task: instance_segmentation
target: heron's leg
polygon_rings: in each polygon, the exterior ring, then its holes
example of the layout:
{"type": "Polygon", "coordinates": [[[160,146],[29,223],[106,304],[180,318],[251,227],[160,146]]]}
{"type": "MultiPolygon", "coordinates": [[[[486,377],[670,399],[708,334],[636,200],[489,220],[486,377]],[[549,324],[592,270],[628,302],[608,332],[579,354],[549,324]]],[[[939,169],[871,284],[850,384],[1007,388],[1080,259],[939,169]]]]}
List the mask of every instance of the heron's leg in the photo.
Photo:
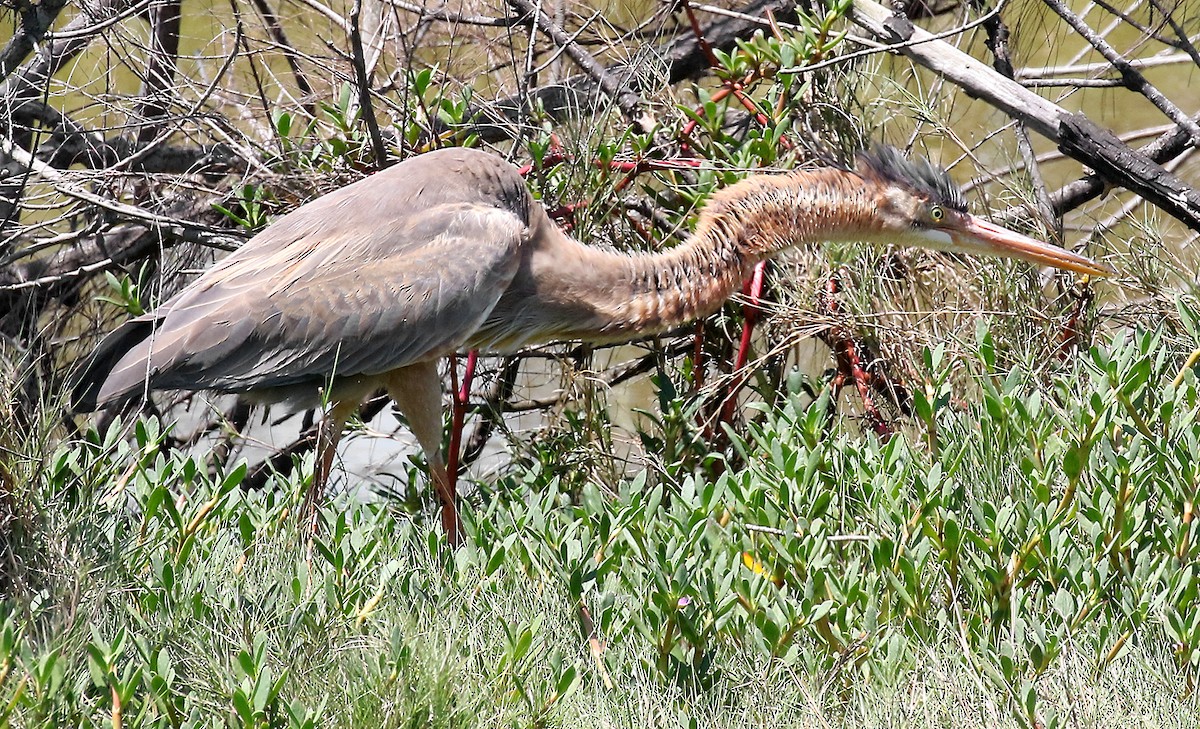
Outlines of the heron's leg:
{"type": "Polygon", "coordinates": [[[461,534],[461,525],[458,515],[456,493],[448,474],[441,450],[443,408],[442,403],[441,380],[438,374],[436,361],[417,363],[390,373],[387,382],[387,390],[404,416],[423,451],[429,465],[431,479],[442,506],[442,524],[450,545],[457,545],[461,534]]]}
{"type": "Polygon", "coordinates": [[[348,419],[358,409],[358,402],[353,399],[334,401],[323,418],[318,430],[314,472],[311,483],[303,504],[303,512],[309,519],[309,523],[312,533],[316,533],[317,518],[319,505],[326,492],[326,488],[333,466],[337,446],[348,419]]]}

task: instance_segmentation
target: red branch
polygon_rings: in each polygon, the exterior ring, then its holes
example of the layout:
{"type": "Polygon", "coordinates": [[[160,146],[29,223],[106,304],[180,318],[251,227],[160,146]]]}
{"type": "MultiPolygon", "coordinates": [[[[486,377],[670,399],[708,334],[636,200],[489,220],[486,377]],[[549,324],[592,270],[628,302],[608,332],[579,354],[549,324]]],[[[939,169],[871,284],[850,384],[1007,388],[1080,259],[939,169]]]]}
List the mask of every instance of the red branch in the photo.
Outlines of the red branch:
{"type": "Polygon", "coordinates": [[[587,207],[588,202],[579,202],[562,205],[552,210],[548,210],[548,215],[562,227],[565,231],[569,232],[573,230],[575,226],[575,213],[580,209],[587,207]]]}
{"type": "Polygon", "coordinates": [[[463,427],[472,383],[478,358],[478,350],[471,350],[468,355],[464,372],[461,388],[459,386],[457,372],[457,355],[450,355],[450,367],[452,390],[451,432],[447,456],[447,471],[452,491],[456,487],[463,427]]]}
{"type": "Polygon", "coordinates": [[[1082,339],[1084,334],[1083,330],[1085,314],[1094,298],[1094,291],[1090,285],[1083,284],[1076,295],[1076,300],[1071,312],[1060,333],[1060,340],[1056,355],[1062,360],[1066,360],[1072,352],[1081,348],[1083,344],[1082,339]]]}
{"type": "MultiPolygon", "coordinates": [[[[885,441],[894,434],[894,429],[883,416],[875,403],[872,391],[880,388],[883,384],[876,381],[876,377],[863,366],[857,342],[843,326],[834,325],[817,335],[833,351],[837,365],[837,372],[831,384],[833,391],[833,401],[836,402],[847,380],[853,381],[862,401],[865,416],[873,431],[885,441]]],[[[829,314],[836,314],[839,308],[836,297],[840,290],[840,280],[833,275],[827,283],[826,292],[821,303],[829,314]]]]}
{"type": "MultiPolygon", "coordinates": [[[[738,393],[748,378],[748,374],[742,372],[748,359],[749,348],[753,330],[761,310],[761,301],[766,261],[756,264],[753,275],[744,292],[748,294],[750,300],[744,308],[744,319],[742,336],[734,368],[735,378],[721,406],[717,423],[726,422],[732,417],[738,393]]],[[[768,129],[773,125],[771,121],[744,92],[744,87],[758,79],[757,73],[752,73],[740,82],[730,78],[724,81],[723,87],[713,94],[712,99],[717,102],[731,94],[751,113],[759,125],[768,129]]],[[[721,64],[704,35],[689,0],[681,0],[680,4],[688,18],[690,25],[699,47],[713,68],[720,68],[721,64]]],[[[681,133],[683,140],[681,146],[687,150],[687,140],[697,124],[690,120],[681,133]]],[[[792,149],[793,145],[787,138],[780,136],[780,144],[786,149],[792,149]]],[[[697,353],[702,349],[701,334],[698,329],[696,347],[697,353]]]]}
{"type": "Polygon", "coordinates": [[[595,159],[594,164],[598,167],[628,173],[614,185],[613,192],[619,192],[629,185],[638,176],[650,171],[655,171],[689,169],[695,169],[704,164],[702,160],[687,158],[661,159],[649,159],[644,158],[635,160],[613,160],[606,163],[595,159]]]}
{"type": "Polygon", "coordinates": [[[750,299],[744,308],[743,330],[734,366],[734,379],[723,403],[718,422],[729,422],[733,416],[737,395],[749,377],[749,373],[744,371],[747,364],[752,334],[760,313],[765,273],[766,261],[762,261],[755,266],[752,278],[743,286],[743,293],[750,299]]]}
{"type": "MultiPolygon", "coordinates": [[[[732,79],[725,80],[722,88],[715,92],[711,97],[712,101],[720,101],[730,94],[748,111],[763,128],[771,128],[772,122],[744,92],[744,88],[760,78],[757,73],[752,73],[740,82],[732,79]]],[[[689,0],[682,0],[681,4],[689,20],[690,25],[699,47],[713,68],[720,68],[721,64],[704,35],[689,0]]],[[[685,140],[689,137],[697,125],[693,119],[687,123],[681,133],[685,140]]],[[[787,138],[781,136],[780,143],[784,148],[789,150],[794,147],[787,138]]],[[[681,145],[686,152],[689,145],[684,141],[681,145]]],[[[698,114],[703,109],[697,109],[698,114]]]]}

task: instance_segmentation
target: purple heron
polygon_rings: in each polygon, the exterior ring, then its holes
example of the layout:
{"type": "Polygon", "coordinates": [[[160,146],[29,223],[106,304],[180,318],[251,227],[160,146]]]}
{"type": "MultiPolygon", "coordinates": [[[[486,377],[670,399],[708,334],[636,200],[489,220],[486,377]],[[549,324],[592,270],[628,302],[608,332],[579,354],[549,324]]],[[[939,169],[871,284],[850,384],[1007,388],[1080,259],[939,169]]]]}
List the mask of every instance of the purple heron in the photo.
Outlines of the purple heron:
{"type": "Polygon", "coordinates": [[[458,534],[456,503],[441,451],[442,393],[437,360],[461,350],[511,351],[530,344],[564,340],[612,342],[670,329],[713,312],[739,287],[757,263],[790,247],[827,241],[876,241],[978,255],[1003,256],[1097,276],[1112,274],[1107,266],[968,214],[965,198],[945,171],[882,146],[858,158],[857,170],[829,167],[750,177],[713,195],[701,212],[691,240],[661,253],[633,255],[583,245],[557,228],[528,190],[517,169],[496,155],[461,147],[422,154],[306,204],[279,219],[151,313],[126,321],[105,339],[77,375],[70,404],[77,413],[145,396],[150,390],[171,389],[247,393],[259,400],[329,404],[318,438],[316,469],[309,494],[310,508],[322,496],[343,426],[365,397],[383,387],[394,400],[424,451],[443,510],[442,522],[451,543],[458,534]]]}

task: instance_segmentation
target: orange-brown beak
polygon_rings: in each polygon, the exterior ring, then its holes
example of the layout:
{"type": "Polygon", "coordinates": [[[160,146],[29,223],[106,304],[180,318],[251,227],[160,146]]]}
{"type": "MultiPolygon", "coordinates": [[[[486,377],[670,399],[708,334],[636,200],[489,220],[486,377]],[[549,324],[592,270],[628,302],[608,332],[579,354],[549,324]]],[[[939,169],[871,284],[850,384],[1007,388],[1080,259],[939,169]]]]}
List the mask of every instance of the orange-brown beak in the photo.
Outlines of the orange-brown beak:
{"type": "Polygon", "coordinates": [[[1058,247],[1033,239],[972,215],[964,215],[960,225],[948,226],[936,232],[946,233],[952,239],[945,249],[972,255],[982,255],[1021,259],[1036,264],[1050,266],[1082,274],[1104,277],[1116,275],[1116,271],[1107,265],[1058,247]]]}

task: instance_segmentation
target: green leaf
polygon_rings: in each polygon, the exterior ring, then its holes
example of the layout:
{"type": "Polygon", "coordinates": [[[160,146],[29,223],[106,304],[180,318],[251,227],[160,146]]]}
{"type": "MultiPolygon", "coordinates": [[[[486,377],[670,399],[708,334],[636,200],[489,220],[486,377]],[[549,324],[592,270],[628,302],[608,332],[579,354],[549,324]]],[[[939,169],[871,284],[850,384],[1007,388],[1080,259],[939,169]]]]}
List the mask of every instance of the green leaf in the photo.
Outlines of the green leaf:
{"type": "Polygon", "coordinates": [[[1078,480],[1084,469],[1087,459],[1087,455],[1081,451],[1079,446],[1073,444],[1067,448],[1063,455],[1063,473],[1072,481],[1078,480]]]}

